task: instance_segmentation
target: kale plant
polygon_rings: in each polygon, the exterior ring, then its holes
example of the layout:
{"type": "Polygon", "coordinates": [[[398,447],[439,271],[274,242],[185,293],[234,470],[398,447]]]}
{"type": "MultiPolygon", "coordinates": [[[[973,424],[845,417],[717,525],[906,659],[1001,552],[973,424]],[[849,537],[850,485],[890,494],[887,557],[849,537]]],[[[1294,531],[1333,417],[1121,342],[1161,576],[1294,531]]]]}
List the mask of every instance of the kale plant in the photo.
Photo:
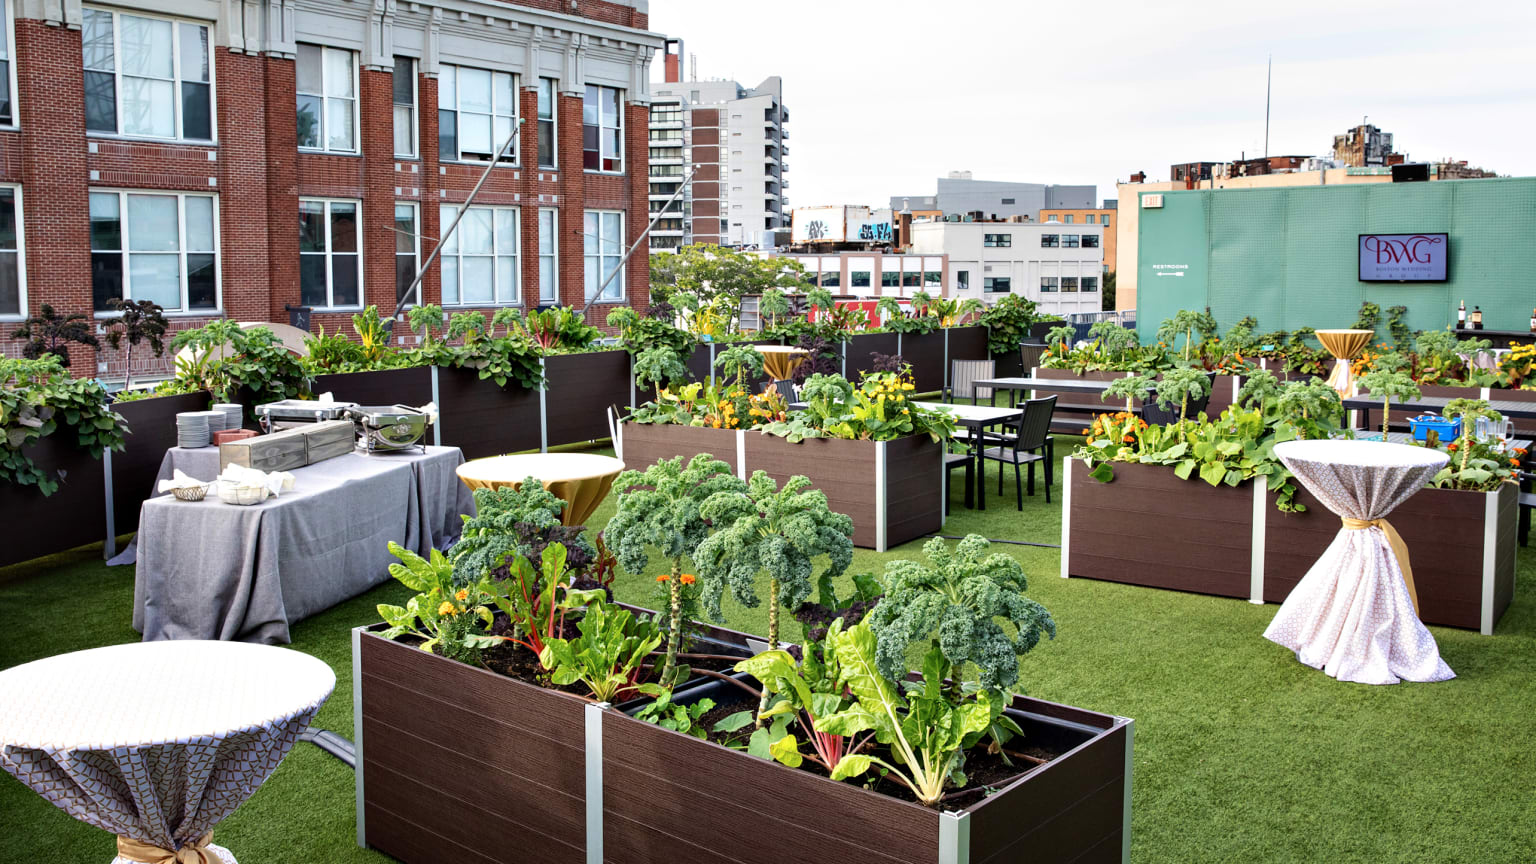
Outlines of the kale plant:
{"type": "Polygon", "coordinates": [[[449,552],[454,566],[454,578],[461,584],[472,584],[490,573],[505,576],[506,560],[515,554],[539,562],[546,547],[556,543],[566,547],[568,554],[566,564],[574,574],[583,574],[597,561],[597,551],[583,534],[583,526],[563,526],[559,516],[567,503],[546,490],[538,479],[527,477],[518,488],[483,489],[475,491],[476,517],[466,517],[462,537],[449,552]]]}
{"type": "MultiPolygon", "coordinates": [[[[1028,583],[1019,562],[1004,553],[987,554],[991,541],[972,533],[950,550],[942,538],[934,538],[923,545],[930,566],[907,560],[888,562],[885,573],[886,595],[865,620],[877,638],[876,658],[880,672],[890,680],[901,680],[906,675],[908,650],[915,644],[938,646],[947,661],[957,667],[968,661],[978,666],[981,687],[999,690],[1011,689],[1019,677],[1018,658],[1036,646],[1042,634],[1055,638],[1055,624],[1047,609],[1024,595],[1028,583]]],[[[949,686],[960,688],[958,675],[949,686]]]]}

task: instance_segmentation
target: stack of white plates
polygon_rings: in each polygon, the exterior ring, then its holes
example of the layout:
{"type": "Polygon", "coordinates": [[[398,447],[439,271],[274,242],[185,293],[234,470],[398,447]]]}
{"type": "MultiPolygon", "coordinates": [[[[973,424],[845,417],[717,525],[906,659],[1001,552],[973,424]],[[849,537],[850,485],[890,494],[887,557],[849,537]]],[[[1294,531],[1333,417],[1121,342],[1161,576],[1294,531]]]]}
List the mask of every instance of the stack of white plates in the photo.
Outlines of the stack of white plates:
{"type": "Polygon", "coordinates": [[[208,446],[211,441],[208,412],[184,412],[176,414],[177,434],[178,446],[187,449],[194,449],[208,446]]]}
{"type": "Polygon", "coordinates": [[[243,406],[231,403],[219,403],[212,406],[212,410],[224,413],[225,417],[224,430],[238,430],[242,428],[243,422],[243,406]]]}
{"type": "Polygon", "coordinates": [[[206,416],[211,439],[212,433],[225,430],[226,415],[222,410],[208,410],[200,413],[206,416]]]}

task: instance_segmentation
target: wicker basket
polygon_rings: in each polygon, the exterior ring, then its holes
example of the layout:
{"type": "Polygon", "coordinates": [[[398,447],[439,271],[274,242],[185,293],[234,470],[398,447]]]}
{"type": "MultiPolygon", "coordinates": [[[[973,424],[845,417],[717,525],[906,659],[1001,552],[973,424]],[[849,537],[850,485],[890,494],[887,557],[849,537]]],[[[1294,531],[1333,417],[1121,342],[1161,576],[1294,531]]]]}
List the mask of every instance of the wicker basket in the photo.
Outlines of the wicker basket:
{"type": "Polygon", "coordinates": [[[172,490],[172,494],[179,500],[193,502],[200,501],[204,499],[208,490],[208,485],[202,485],[176,488],[172,490]]]}
{"type": "Polygon", "coordinates": [[[246,506],[258,504],[265,500],[268,495],[268,490],[264,487],[243,487],[228,481],[219,481],[218,486],[218,498],[225,503],[242,506],[246,506]]]}

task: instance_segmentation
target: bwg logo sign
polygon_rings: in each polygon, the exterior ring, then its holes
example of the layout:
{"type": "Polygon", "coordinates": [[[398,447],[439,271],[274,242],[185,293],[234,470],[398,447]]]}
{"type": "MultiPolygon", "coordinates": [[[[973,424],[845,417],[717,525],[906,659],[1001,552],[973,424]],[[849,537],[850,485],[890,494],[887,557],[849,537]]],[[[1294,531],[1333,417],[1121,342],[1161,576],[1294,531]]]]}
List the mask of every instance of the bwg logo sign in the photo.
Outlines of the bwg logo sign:
{"type": "Polygon", "coordinates": [[[1359,236],[1359,277],[1360,281],[1433,282],[1446,281],[1449,246],[1448,235],[1441,233],[1419,233],[1415,234],[1363,234],[1359,236]]]}

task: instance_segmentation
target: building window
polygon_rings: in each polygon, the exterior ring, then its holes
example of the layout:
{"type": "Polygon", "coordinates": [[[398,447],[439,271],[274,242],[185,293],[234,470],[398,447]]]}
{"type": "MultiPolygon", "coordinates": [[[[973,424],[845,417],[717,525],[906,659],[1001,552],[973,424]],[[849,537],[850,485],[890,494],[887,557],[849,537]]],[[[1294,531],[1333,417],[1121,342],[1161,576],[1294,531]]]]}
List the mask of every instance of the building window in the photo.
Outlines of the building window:
{"type": "Polygon", "coordinates": [[[1081,248],[1099,248],[1100,243],[1100,239],[1098,235],[1092,235],[1086,234],[1081,236],[1081,248]]]}
{"type": "Polygon", "coordinates": [[[1061,244],[1062,248],[1079,248],[1079,235],[1073,234],[1063,234],[1061,237],[1061,244]]]}
{"type": "Polygon", "coordinates": [[[1011,293],[1011,277],[984,277],[984,293],[1011,293]]]}
{"type": "Polygon", "coordinates": [[[489,162],[499,147],[503,147],[499,161],[514,164],[518,161],[518,142],[512,132],[517,124],[517,90],[515,76],[509,73],[466,67],[442,65],[439,76],[439,159],[446,160],[489,162]]]}
{"type": "Polygon", "coordinates": [[[1101,214],[1100,219],[1100,225],[1109,225],[1110,217],[1108,214],[1101,214]]]}
{"type": "Polygon", "coordinates": [[[540,208],[538,216],[539,286],[539,302],[543,304],[558,303],[558,234],[559,214],[556,208],[540,208]]]}
{"type": "Polygon", "coordinates": [[[1045,293],[1053,293],[1058,291],[1058,277],[1042,276],[1041,279],[1040,290],[1045,293]]]}
{"type": "Polygon", "coordinates": [[[1084,293],[1094,293],[1098,291],[1098,277],[1092,276],[1084,276],[1080,278],[1081,290],[1084,293]]]}
{"type": "Polygon", "coordinates": [[[1043,221],[1057,220],[1059,217],[1055,214],[1047,214],[1043,221]]]}
{"type": "Polygon", "coordinates": [[[841,273],[838,270],[822,271],[820,278],[820,286],[826,288],[832,288],[839,287],[841,273]]]}
{"type": "Polygon", "coordinates": [[[1011,248],[1011,234],[984,234],[984,247],[989,248],[1011,248]]]}
{"type": "Polygon", "coordinates": [[[1074,215],[1070,214],[1066,214],[1063,219],[1064,224],[1074,224],[1074,215]]]}
{"type": "Polygon", "coordinates": [[[902,275],[902,283],[903,287],[921,287],[921,273],[917,272],[904,272],[902,275]]]}
{"type": "Polygon", "coordinates": [[[583,108],[583,153],[585,170],[608,172],[623,172],[622,141],[621,90],[614,88],[589,84],[585,89],[583,108]]]}
{"type": "Polygon", "coordinates": [[[12,14],[11,0],[0,0],[0,38],[0,126],[16,126],[16,119],[12,96],[16,89],[14,80],[15,66],[11,61],[11,44],[13,43],[14,25],[12,14]]]}
{"type": "MultiPolygon", "coordinates": [[[[166,19],[88,8],[83,10],[82,31],[86,130],[93,132],[157,138],[207,141],[213,139],[211,71],[208,26],[166,19]]],[[[5,101],[3,123],[13,123],[9,97],[5,101]]],[[[9,58],[8,41],[4,55],[9,58]]]]}
{"type": "Polygon", "coordinates": [[[901,285],[901,275],[899,271],[883,271],[881,275],[881,281],[880,283],[882,288],[899,288],[901,285]]]}
{"type": "Polygon", "coordinates": [[[621,301],[625,299],[624,273],[621,267],[624,221],[622,212],[587,210],[584,221],[584,256],[585,296],[588,302],[600,302],[621,301]]]}
{"type": "Polygon", "coordinates": [[[936,271],[924,271],[923,276],[924,288],[933,288],[942,287],[942,277],[940,272],[936,271]]]}
{"type": "Polygon", "coordinates": [[[1060,279],[1060,291],[1063,293],[1078,293],[1078,277],[1072,276],[1062,276],[1060,279]]]}
{"type": "Polygon", "coordinates": [[[1041,234],[1041,248],[1057,248],[1059,245],[1059,235],[1055,234],[1041,234]]]}
{"type": "Polygon", "coordinates": [[[217,259],[218,233],[215,199],[210,195],[93,191],[89,193],[93,305],[96,312],[109,311],[109,299],[150,300],[168,311],[216,310],[220,307],[217,259]]]}
{"type": "Polygon", "coordinates": [[[357,153],[356,126],[356,73],[354,53],[346,50],[299,43],[297,47],[296,76],[297,104],[297,135],[299,148],[335,152],[357,153]]]}
{"type": "Polygon", "coordinates": [[[970,272],[966,270],[958,270],[956,273],[956,282],[958,290],[970,290],[970,272]]]}
{"type": "Polygon", "coordinates": [[[540,77],[538,87],[538,112],[537,125],[538,163],[540,167],[554,168],[558,166],[557,155],[557,137],[555,83],[553,79],[540,77]]]}
{"type": "Polygon", "coordinates": [[[416,283],[415,290],[411,290],[416,281],[420,249],[420,241],[418,225],[418,205],[412,202],[395,203],[394,211],[396,290],[397,302],[409,295],[408,305],[420,305],[420,286],[416,283]]]}
{"type": "Polygon", "coordinates": [[[866,288],[871,287],[871,283],[872,275],[870,271],[852,271],[850,274],[850,287],[857,288],[866,288]]]}
{"type": "Polygon", "coordinates": [[[361,243],[360,209],[357,201],[300,198],[299,203],[300,266],[300,295],[302,304],[319,308],[343,308],[360,306],[362,294],[361,243]]]}
{"type": "MultiPolygon", "coordinates": [[[[519,242],[519,209],[504,207],[471,207],[466,210],[456,229],[443,243],[442,260],[442,305],[507,305],[521,303],[518,260],[519,242]]],[[[452,204],[441,207],[440,225],[447,226],[453,223],[461,208],[452,204]]]]}
{"type": "Polygon", "coordinates": [[[392,78],[394,117],[394,152],[397,157],[412,158],[417,156],[418,131],[417,114],[417,84],[414,59],[396,56],[392,78]]]}
{"type": "Polygon", "coordinates": [[[20,193],[19,186],[0,187],[0,317],[22,317],[26,314],[25,279],[20,193]]]}
{"type": "Polygon", "coordinates": [[[1001,198],[1001,205],[1015,205],[1016,201],[1015,198],[1001,198]]]}

